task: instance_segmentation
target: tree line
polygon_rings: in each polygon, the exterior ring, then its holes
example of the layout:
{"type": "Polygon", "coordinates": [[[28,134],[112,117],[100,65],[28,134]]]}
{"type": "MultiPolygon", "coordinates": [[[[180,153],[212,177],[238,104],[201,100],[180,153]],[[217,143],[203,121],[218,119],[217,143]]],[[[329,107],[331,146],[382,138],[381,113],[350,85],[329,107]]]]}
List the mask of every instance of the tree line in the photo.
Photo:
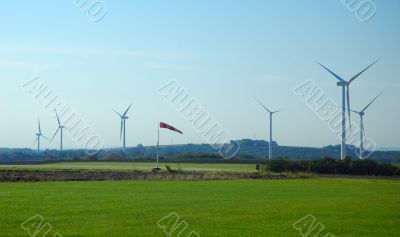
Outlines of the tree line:
{"type": "Polygon", "coordinates": [[[351,157],[347,157],[343,160],[338,160],[331,158],[325,158],[317,160],[297,160],[277,159],[268,161],[264,167],[264,169],[268,171],[280,173],[285,172],[305,172],[323,174],[331,174],[354,175],[383,176],[400,176],[400,169],[397,167],[389,163],[379,163],[375,161],[370,159],[360,160],[352,160],[351,157]]]}

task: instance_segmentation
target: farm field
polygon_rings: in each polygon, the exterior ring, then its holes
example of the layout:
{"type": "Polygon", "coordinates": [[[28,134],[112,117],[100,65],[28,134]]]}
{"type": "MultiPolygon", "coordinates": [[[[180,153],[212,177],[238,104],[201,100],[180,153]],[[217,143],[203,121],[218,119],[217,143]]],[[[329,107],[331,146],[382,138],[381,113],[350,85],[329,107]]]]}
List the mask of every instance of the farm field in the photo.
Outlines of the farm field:
{"type": "Polygon", "coordinates": [[[65,236],[179,236],[176,231],[169,235],[165,234],[157,225],[158,221],[171,213],[176,213],[184,221],[188,223],[187,234],[191,231],[196,231],[201,236],[228,236],[232,237],[247,236],[265,236],[288,237],[302,236],[292,226],[296,221],[310,214],[326,228],[318,237],[330,233],[337,237],[374,236],[397,236],[400,231],[400,181],[394,181],[351,179],[324,179],[291,180],[241,180],[219,181],[115,181],[93,182],[48,182],[26,183],[0,183],[0,236],[29,236],[21,227],[21,223],[35,215],[40,215],[53,227],[53,231],[65,236]]]}
{"type": "MultiPolygon", "coordinates": [[[[27,169],[42,170],[65,169],[87,169],[118,170],[138,170],[149,171],[155,167],[155,163],[145,162],[66,162],[64,163],[45,164],[35,165],[0,165],[0,169],[27,169]]],[[[167,165],[174,169],[181,169],[187,171],[211,171],[246,172],[255,172],[256,164],[219,164],[197,163],[160,163],[160,167],[163,168],[167,165]]]]}

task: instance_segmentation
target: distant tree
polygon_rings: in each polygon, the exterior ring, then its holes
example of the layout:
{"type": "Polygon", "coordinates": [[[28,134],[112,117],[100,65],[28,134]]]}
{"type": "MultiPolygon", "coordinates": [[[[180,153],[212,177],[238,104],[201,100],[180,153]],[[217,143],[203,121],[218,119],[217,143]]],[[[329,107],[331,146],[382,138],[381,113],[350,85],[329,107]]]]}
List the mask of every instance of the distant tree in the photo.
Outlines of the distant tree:
{"type": "Polygon", "coordinates": [[[329,158],[322,158],[324,159],[317,160],[312,162],[312,171],[317,173],[326,174],[335,174],[335,163],[336,163],[335,159],[329,158]]]}
{"type": "Polygon", "coordinates": [[[376,175],[387,176],[399,175],[399,169],[396,167],[388,163],[381,163],[383,164],[378,164],[378,166],[376,168],[376,175]]]}
{"type": "Polygon", "coordinates": [[[97,154],[94,154],[89,156],[89,161],[98,161],[98,159],[97,154]]]}
{"type": "Polygon", "coordinates": [[[336,162],[335,173],[340,174],[350,174],[350,169],[352,161],[350,156],[348,156],[343,160],[336,160],[336,162]]]}
{"type": "Polygon", "coordinates": [[[115,155],[112,155],[106,158],[105,160],[110,161],[123,161],[124,159],[124,157],[123,156],[114,154],[115,155]]]}
{"type": "Polygon", "coordinates": [[[279,159],[275,160],[271,160],[269,163],[268,167],[270,171],[279,173],[288,171],[289,169],[289,161],[282,159],[279,159]]]}
{"type": "Polygon", "coordinates": [[[312,161],[308,160],[302,160],[298,161],[294,160],[289,162],[288,170],[292,172],[311,172],[311,165],[312,161]]]}
{"type": "Polygon", "coordinates": [[[377,170],[378,164],[377,162],[370,159],[366,159],[364,160],[357,160],[353,161],[351,166],[350,173],[354,175],[375,175],[377,170]]]}

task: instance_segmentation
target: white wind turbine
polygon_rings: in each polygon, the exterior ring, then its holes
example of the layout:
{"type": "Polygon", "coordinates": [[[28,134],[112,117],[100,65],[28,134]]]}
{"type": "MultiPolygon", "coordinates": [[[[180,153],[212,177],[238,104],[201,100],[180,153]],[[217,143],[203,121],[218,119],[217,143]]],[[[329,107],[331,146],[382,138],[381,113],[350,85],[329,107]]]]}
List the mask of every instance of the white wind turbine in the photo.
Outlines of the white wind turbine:
{"type": "Polygon", "coordinates": [[[60,149],[62,152],[63,148],[63,129],[66,127],[62,125],[59,118],[57,111],[55,110],[57,120],[58,124],[58,127],[56,131],[51,140],[52,142],[53,140],[59,131],[60,131],[60,149]]]}
{"type": "Polygon", "coordinates": [[[352,82],[364,72],[380,60],[378,59],[363,70],[354,76],[348,81],[344,80],[343,78],[339,76],[323,65],[318,62],[316,62],[336,78],[339,82],[337,82],[337,86],[341,86],[342,88],[342,129],[341,150],[341,160],[344,160],[346,156],[346,130],[345,132],[346,126],[346,112],[344,111],[348,110],[349,124],[351,130],[350,115],[350,94],[349,87],[351,83],[352,82]],[[346,107],[346,100],[347,102],[347,110],[346,107]]]}
{"type": "Polygon", "coordinates": [[[383,93],[383,91],[377,95],[363,110],[359,111],[352,110],[350,109],[351,112],[357,113],[360,117],[360,140],[359,157],[361,159],[363,159],[364,140],[365,136],[364,123],[363,118],[365,114],[365,112],[370,105],[383,93]]]}
{"type": "Polygon", "coordinates": [[[270,126],[269,143],[269,159],[273,158],[272,157],[272,127],[273,129],[272,123],[273,125],[272,120],[273,114],[277,113],[282,111],[283,110],[272,111],[268,109],[265,105],[261,103],[261,101],[257,99],[258,103],[269,113],[270,126]]]}
{"type": "Polygon", "coordinates": [[[114,110],[115,113],[119,116],[121,120],[120,135],[120,140],[122,137],[123,141],[123,150],[125,153],[126,145],[126,119],[130,118],[127,116],[126,116],[129,110],[132,105],[132,102],[122,115],[116,111],[114,110]]]}
{"type": "Polygon", "coordinates": [[[49,141],[49,139],[45,136],[42,134],[41,129],[40,120],[38,117],[38,133],[36,133],[36,138],[34,142],[34,145],[37,141],[37,151],[39,154],[40,150],[40,138],[42,137],[49,141]]]}

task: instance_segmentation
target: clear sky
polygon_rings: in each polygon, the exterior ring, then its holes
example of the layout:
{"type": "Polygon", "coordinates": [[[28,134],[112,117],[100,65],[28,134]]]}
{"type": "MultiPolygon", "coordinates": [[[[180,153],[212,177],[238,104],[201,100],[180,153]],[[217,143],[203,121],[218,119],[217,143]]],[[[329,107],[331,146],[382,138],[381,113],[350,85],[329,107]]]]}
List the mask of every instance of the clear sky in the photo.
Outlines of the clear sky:
{"type": "MultiPolygon", "coordinates": [[[[138,144],[153,145],[156,141],[157,122],[164,121],[182,130],[183,135],[163,131],[161,144],[206,142],[182,116],[159,95],[156,89],[175,78],[235,139],[249,138],[268,139],[268,116],[253,99],[257,97],[272,109],[285,109],[274,117],[274,138],[280,145],[319,146],[340,143],[338,136],[329,129],[326,122],[321,120],[293,93],[292,88],[311,78],[330,97],[340,103],[341,92],[334,78],[316,64],[316,59],[348,79],[379,57],[383,59],[355,81],[351,88],[352,108],[360,109],[382,90],[386,91],[367,112],[365,119],[366,133],[381,147],[400,146],[400,92],[400,1],[388,0],[372,0],[376,6],[376,15],[367,22],[362,22],[339,0],[324,1],[306,0],[300,1],[290,0],[235,0],[203,1],[174,0],[118,1],[104,0],[108,10],[104,18],[95,23],[70,0],[47,0],[39,1],[5,0],[0,3],[0,147],[33,147],[37,125],[37,117],[40,116],[44,135],[51,137],[57,127],[56,119],[22,89],[23,83],[37,76],[63,97],[66,103],[84,118],[104,140],[106,147],[119,146],[119,119],[111,110],[122,111],[133,101],[127,124],[127,144],[134,147],[138,144]]],[[[65,147],[78,147],[70,137],[65,136],[65,147]]],[[[42,148],[56,148],[58,140],[50,144],[44,143],[42,148]]],[[[358,124],[358,118],[353,116],[354,122],[358,124]]]]}

